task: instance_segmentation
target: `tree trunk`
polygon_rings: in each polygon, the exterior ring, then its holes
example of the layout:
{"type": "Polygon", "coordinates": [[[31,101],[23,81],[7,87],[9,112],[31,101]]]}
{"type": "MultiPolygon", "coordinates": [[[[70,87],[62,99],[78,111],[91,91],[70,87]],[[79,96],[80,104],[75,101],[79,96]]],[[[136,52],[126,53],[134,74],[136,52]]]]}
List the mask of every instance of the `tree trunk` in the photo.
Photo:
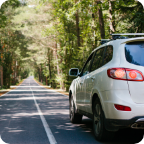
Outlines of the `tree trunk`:
{"type": "MultiPolygon", "coordinates": [[[[99,5],[98,9],[99,23],[100,27],[101,39],[105,39],[105,33],[104,22],[103,18],[102,7],[99,5]]],[[[99,4],[100,4],[100,0],[97,0],[97,4],[99,4]]]]}
{"type": "Polygon", "coordinates": [[[1,90],[3,87],[3,68],[4,67],[0,66],[0,72],[1,84],[1,90]]]}
{"type": "MultiPolygon", "coordinates": [[[[59,88],[64,90],[65,88],[64,82],[62,80],[60,83],[60,84],[61,87],[59,88]]],[[[63,74],[63,70],[61,68],[61,74],[63,74]]]]}
{"type": "Polygon", "coordinates": [[[47,76],[46,77],[46,85],[48,85],[47,76]]]}
{"type": "MultiPolygon", "coordinates": [[[[48,48],[48,56],[47,54],[48,58],[48,62],[49,72],[49,78],[50,80],[51,81],[51,77],[52,79],[51,74],[51,66],[50,61],[51,63],[50,54],[50,50],[48,48]]],[[[52,87],[52,81],[51,83],[50,81],[50,83],[52,87]]]]}
{"type": "Polygon", "coordinates": [[[42,70],[42,66],[41,64],[40,69],[41,81],[41,83],[43,83],[43,79],[42,70]]]}
{"type": "Polygon", "coordinates": [[[41,80],[40,69],[41,68],[38,68],[39,78],[39,83],[41,80]]]}
{"type": "Polygon", "coordinates": [[[113,11],[115,4],[115,2],[111,0],[109,0],[109,10],[110,24],[110,33],[114,33],[115,31],[115,22],[114,9],[113,11]]]}
{"type": "Polygon", "coordinates": [[[41,81],[41,67],[39,68],[40,72],[40,83],[41,81]]]}
{"type": "MultiPolygon", "coordinates": [[[[77,43],[78,49],[81,45],[80,40],[80,33],[79,20],[79,11],[77,9],[75,16],[76,20],[76,24],[77,38],[77,43]]],[[[77,3],[77,0],[74,2],[77,3]]]]}
{"type": "MultiPolygon", "coordinates": [[[[10,89],[11,82],[11,78],[9,73],[8,79],[9,77],[8,82],[8,86],[10,89]]],[[[11,71],[12,64],[13,63],[10,63],[9,68],[11,71]]]]}
{"type": "Polygon", "coordinates": [[[57,74],[59,77],[60,72],[58,60],[57,47],[57,43],[55,43],[55,50],[53,52],[54,56],[56,60],[56,64],[57,74]]]}
{"type": "Polygon", "coordinates": [[[55,54],[56,58],[57,64],[57,71],[58,77],[60,75],[60,71],[58,59],[57,48],[57,42],[55,45],[56,50],[55,51],[56,56],[55,54]]]}
{"type": "Polygon", "coordinates": [[[14,61],[14,84],[16,84],[16,79],[17,75],[16,70],[16,61],[14,61]]]}
{"type": "MultiPolygon", "coordinates": [[[[60,89],[64,89],[64,82],[62,81],[60,81],[60,89]]],[[[63,70],[61,68],[60,71],[61,77],[63,73],[63,70]]],[[[63,60],[61,56],[60,61],[61,64],[63,60]]],[[[61,44],[60,42],[60,46],[61,48],[61,44]]]]}
{"type": "MultiPolygon", "coordinates": [[[[93,32],[94,42],[92,42],[92,52],[97,46],[97,40],[96,33],[95,24],[96,18],[94,13],[92,13],[92,19],[93,17],[92,22],[92,28],[93,32]]],[[[93,2],[93,6],[94,8],[94,4],[93,2]]]]}
{"type": "Polygon", "coordinates": [[[79,22],[79,18],[78,11],[77,9],[76,16],[76,24],[77,36],[77,42],[78,48],[81,46],[80,41],[80,33],[79,22]]]}
{"type": "MultiPolygon", "coordinates": [[[[55,45],[56,51],[55,49],[55,54],[57,62],[57,75],[60,76],[60,71],[58,58],[57,47],[57,42],[55,45]]],[[[60,89],[62,89],[62,82],[60,80],[60,89]]]]}

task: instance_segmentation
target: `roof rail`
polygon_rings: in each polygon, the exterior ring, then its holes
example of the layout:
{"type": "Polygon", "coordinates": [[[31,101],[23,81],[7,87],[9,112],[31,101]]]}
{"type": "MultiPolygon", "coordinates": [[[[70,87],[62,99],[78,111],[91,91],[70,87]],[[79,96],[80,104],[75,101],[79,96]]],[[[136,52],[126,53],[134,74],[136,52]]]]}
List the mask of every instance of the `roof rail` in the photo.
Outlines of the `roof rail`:
{"type": "Polygon", "coordinates": [[[110,39],[102,39],[98,41],[101,41],[100,44],[101,42],[101,45],[106,43],[110,41],[110,39]]]}
{"type": "Polygon", "coordinates": [[[110,34],[113,35],[144,35],[144,33],[123,33],[121,34],[110,34]]]}
{"type": "Polygon", "coordinates": [[[144,33],[124,33],[122,34],[112,34],[111,33],[112,37],[113,40],[120,39],[126,39],[129,38],[124,36],[140,36],[144,35],[144,33]]]}

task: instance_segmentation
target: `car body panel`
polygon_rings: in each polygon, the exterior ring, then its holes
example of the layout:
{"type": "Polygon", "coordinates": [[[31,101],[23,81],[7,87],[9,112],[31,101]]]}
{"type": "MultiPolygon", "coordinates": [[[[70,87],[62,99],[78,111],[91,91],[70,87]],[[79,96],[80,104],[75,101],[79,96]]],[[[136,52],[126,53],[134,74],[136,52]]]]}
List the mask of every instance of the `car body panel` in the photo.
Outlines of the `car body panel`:
{"type": "MultiPolygon", "coordinates": [[[[132,100],[136,103],[143,104],[144,104],[144,81],[140,82],[136,81],[128,81],[129,91],[131,95],[132,100]]],[[[140,71],[144,76],[144,67],[142,66],[137,65],[129,63],[126,59],[125,54],[122,53],[125,53],[125,47],[124,49],[125,44],[123,44],[121,50],[121,55],[120,53],[121,57],[121,62],[120,67],[128,68],[140,71]]]]}
{"type": "Polygon", "coordinates": [[[114,49],[113,50],[113,57],[111,61],[99,68],[81,77],[78,76],[72,83],[70,87],[71,92],[72,91],[74,98],[76,106],[76,108],[84,111],[88,113],[93,114],[92,109],[92,103],[93,97],[96,93],[99,98],[106,118],[108,119],[125,120],[130,119],[134,117],[144,116],[144,113],[142,109],[144,108],[144,81],[142,82],[130,81],[122,80],[118,80],[110,78],[107,74],[107,70],[111,68],[126,68],[135,69],[140,71],[144,74],[144,67],[132,64],[127,61],[125,55],[125,44],[129,42],[136,41],[144,41],[144,37],[142,38],[135,38],[115,40],[109,42],[95,49],[93,52],[105,46],[112,45],[114,49]],[[125,106],[129,106],[131,109],[131,111],[121,111],[117,110],[114,106],[114,104],[124,105],[125,106]],[[82,86],[80,83],[83,82],[82,86]]]}
{"type": "Polygon", "coordinates": [[[78,109],[85,110],[85,104],[84,106],[85,100],[84,98],[85,94],[85,89],[84,84],[85,76],[81,76],[83,77],[78,77],[76,83],[75,92],[76,90],[76,104],[78,109]]]}

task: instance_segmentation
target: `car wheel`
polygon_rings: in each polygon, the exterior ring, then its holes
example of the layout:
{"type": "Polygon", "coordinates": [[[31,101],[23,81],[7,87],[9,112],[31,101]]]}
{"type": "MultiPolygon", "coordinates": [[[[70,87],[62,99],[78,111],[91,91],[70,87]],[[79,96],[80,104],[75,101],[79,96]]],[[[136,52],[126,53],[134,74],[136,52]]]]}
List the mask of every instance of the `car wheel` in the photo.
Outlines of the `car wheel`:
{"type": "Polygon", "coordinates": [[[82,115],[77,113],[76,114],[76,110],[75,105],[73,100],[73,96],[71,96],[69,100],[69,109],[70,119],[72,123],[81,123],[82,119],[82,115]]]}
{"type": "Polygon", "coordinates": [[[97,98],[94,103],[93,116],[93,127],[95,138],[100,141],[109,140],[111,140],[114,136],[114,132],[108,131],[105,129],[104,122],[104,113],[101,106],[99,99],[97,98]]]}

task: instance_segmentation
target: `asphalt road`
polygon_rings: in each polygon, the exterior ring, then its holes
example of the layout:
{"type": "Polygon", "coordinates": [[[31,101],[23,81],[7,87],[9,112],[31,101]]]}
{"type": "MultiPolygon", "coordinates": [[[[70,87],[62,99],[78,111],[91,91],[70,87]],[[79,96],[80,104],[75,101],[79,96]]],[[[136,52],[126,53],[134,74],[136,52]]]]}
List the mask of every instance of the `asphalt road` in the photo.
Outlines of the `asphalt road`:
{"type": "MultiPolygon", "coordinates": [[[[55,144],[53,143],[62,144],[109,144],[114,143],[112,144],[134,143],[142,138],[142,134],[137,131],[126,129],[128,130],[122,130],[116,133],[115,138],[110,142],[99,142],[95,140],[92,129],[92,120],[85,117],[84,116],[81,124],[72,124],[69,119],[69,107],[68,96],[60,94],[60,93],[50,90],[44,88],[38,84],[33,80],[33,77],[29,77],[16,89],[11,91],[0,98],[0,135],[2,139],[5,143],[14,144],[55,144]]],[[[0,144],[4,144],[1,141],[0,139],[0,144]]]]}

